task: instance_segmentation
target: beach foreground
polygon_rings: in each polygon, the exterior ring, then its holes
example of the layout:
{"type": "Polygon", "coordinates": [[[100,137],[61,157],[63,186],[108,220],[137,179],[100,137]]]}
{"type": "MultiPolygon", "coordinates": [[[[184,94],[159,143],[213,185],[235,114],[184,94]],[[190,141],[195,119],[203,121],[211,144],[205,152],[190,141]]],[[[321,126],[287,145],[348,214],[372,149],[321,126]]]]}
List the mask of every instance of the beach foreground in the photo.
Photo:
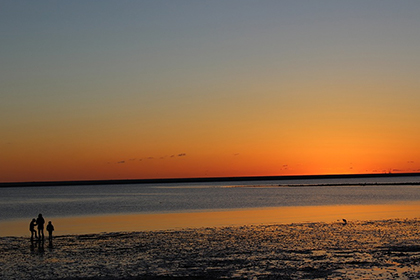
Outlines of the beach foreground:
{"type": "Polygon", "coordinates": [[[389,279],[398,277],[402,279],[420,279],[420,219],[407,219],[403,220],[369,221],[351,221],[346,225],[339,223],[310,223],[208,228],[178,230],[110,233],[60,236],[55,237],[52,245],[46,240],[43,246],[24,237],[8,237],[0,238],[0,271],[1,279],[182,279],[213,279],[217,278],[246,279],[389,279]]]}

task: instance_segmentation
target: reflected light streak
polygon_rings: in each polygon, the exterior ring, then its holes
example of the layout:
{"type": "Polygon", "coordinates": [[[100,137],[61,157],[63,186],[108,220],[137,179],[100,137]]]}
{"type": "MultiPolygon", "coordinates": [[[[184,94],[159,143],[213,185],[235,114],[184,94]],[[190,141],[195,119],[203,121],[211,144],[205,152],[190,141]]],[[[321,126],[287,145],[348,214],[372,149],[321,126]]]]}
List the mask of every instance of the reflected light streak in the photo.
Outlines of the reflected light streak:
{"type": "MultiPolygon", "coordinates": [[[[320,206],[286,207],[264,208],[224,211],[180,213],[140,214],[97,216],[86,216],[45,218],[52,221],[55,227],[54,235],[79,234],[85,234],[105,232],[134,231],[169,230],[174,229],[246,225],[257,224],[281,224],[311,222],[337,222],[344,218],[350,222],[354,220],[378,220],[412,218],[419,218],[420,208],[420,202],[413,203],[378,205],[354,205],[320,206]]],[[[17,220],[0,222],[1,236],[30,236],[28,228],[30,219],[26,220],[17,220]]]]}

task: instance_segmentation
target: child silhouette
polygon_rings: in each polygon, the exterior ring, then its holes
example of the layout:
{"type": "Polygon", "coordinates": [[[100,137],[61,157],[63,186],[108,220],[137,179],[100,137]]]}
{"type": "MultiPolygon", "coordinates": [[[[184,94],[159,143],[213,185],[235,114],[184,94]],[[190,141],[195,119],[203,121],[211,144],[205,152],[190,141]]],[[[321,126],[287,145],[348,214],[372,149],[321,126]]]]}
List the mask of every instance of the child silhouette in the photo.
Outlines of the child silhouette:
{"type": "Polygon", "coordinates": [[[32,241],[35,235],[35,238],[39,238],[37,236],[37,231],[36,233],[35,227],[37,224],[36,225],[36,220],[34,217],[30,223],[29,230],[30,228],[31,235],[31,239],[32,241]]]}
{"type": "Polygon", "coordinates": [[[54,227],[51,222],[52,221],[49,221],[47,226],[46,229],[48,231],[49,235],[49,241],[52,241],[52,232],[54,231],[54,227]]]}

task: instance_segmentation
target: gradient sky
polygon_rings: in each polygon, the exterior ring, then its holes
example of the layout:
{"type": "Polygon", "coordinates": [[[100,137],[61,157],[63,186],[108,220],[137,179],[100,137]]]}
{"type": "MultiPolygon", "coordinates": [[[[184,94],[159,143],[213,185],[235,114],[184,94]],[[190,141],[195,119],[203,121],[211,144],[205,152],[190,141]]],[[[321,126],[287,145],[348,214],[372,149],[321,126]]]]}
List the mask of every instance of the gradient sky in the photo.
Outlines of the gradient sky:
{"type": "Polygon", "coordinates": [[[3,1],[0,6],[0,182],[18,181],[225,176],[282,175],[393,172],[420,172],[420,1],[339,1],[335,0],[315,1],[249,1],[243,0],[217,1],[123,1],[3,1]]]}

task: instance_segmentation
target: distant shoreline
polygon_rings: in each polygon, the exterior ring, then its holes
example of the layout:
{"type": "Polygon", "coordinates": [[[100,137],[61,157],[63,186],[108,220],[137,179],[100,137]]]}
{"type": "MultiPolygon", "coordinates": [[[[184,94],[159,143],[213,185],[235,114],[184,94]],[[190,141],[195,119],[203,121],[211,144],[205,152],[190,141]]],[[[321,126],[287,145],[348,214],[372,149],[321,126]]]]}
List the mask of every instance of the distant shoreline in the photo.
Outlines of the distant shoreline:
{"type": "MultiPolygon", "coordinates": [[[[296,175],[274,176],[251,176],[229,177],[208,177],[186,178],[172,178],[150,179],[126,179],[104,180],[86,180],[64,181],[44,181],[22,182],[8,182],[0,183],[0,188],[15,187],[30,187],[53,186],[93,185],[105,185],[140,184],[152,184],[175,183],[194,183],[217,182],[227,182],[250,181],[271,181],[294,180],[335,179],[366,178],[382,178],[405,177],[413,177],[420,176],[420,173],[372,173],[370,174],[338,174],[316,175],[296,175]]],[[[403,183],[407,185],[418,185],[419,183],[403,183]]]]}

